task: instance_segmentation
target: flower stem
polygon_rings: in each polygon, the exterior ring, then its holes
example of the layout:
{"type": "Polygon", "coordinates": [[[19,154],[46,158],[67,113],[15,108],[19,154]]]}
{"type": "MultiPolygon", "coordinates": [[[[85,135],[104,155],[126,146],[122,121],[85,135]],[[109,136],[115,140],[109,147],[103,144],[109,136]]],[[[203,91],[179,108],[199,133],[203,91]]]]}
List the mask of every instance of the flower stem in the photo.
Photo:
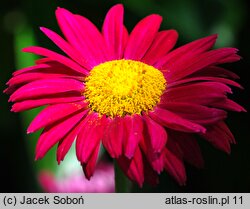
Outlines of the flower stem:
{"type": "Polygon", "coordinates": [[[123,172],[119,167],[117,163],[117,162],[114,163],[115,171],[115,188],[117,193],[126,193],[130,192],[130,191],[132,184],[129,179],[125,176],[123,172]]]}

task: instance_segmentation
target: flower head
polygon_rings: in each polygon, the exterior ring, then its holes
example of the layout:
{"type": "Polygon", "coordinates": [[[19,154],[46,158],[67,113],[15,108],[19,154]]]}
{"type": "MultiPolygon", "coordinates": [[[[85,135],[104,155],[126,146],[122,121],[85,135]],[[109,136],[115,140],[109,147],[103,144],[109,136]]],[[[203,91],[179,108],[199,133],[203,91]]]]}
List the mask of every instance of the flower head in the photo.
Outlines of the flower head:
{"type": "Polygon", "coordinates": [[[36,146],[36,159],[41,159],[52,146],[58,143],[57,154],[58,163],[63,160],[72,144],[76,139],[76,153],[87,178],[92,177],[101,142],[112,158],[116,159],[121,168],[128,177],[142,186],[144,181],[154,184],[158,182],[158,174],[165,170],[177,180],[179,184],[184,184],[186,180],[185,168],[183,162],[186,161],[198,167],[202,167],[203,161],[199,147],[193,134],[200,135],[216,147],[226,152],[230,153],[230,144],[235,142],[234,138],[224,121],[227,116],[227,110],[236,111],[245,111],[242,107],[228,98],[227,94],[232,93],[230,86],[241,87],[234,79],[239,78],[235,74],[218,66],[224,63],[234,62],[240,59],[235,48],[224,48],[211,50],[216,41],[217,35],[213,35],[197,40],[173,50],[172,49],[176,43],[179,34],[174,30],[167,30],[159,31],[162,20],[161,16],[154,14],[148,16],[141,20],[129,34],[123,23],[123,6],[119,4],[111,8],[106,16],[101,33],[87,18],[72,13],[62,8],[56,9],[56,16],[65,39],[47,28],[40,28],[66,55],[62,55],[41,47],[28,47],[23,50],[45,57],[38,60],[35,66],[30,67],[14,72],[8,83],[7,93],[11,94],[10,101],[14,103],[11,111],[18,112],[34,108],[39,106],[48,105],[33,121],[28,128],[28,134],[44,128],[36,146]]]}

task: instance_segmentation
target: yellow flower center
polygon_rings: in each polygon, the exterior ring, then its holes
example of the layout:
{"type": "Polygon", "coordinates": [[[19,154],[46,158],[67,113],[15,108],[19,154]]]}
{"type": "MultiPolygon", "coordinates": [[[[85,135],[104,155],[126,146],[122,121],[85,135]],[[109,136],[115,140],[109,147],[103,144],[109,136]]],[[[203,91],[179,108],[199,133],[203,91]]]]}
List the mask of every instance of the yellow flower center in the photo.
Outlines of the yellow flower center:
{"type": "Polygon", "coordinates": [[[121,59],[123,60],[115,60],[106,62],[94,67],[85,81],[85,90],[84,95],[89,104],[90,108],[101,115],[106,115],[110,117],[138,114],[152,110],[160,100],[162,94],[166,87],[166,81],[162,73],[157,69],[152,66],[146,64],[138,61],[128,60],[121,59]]]}

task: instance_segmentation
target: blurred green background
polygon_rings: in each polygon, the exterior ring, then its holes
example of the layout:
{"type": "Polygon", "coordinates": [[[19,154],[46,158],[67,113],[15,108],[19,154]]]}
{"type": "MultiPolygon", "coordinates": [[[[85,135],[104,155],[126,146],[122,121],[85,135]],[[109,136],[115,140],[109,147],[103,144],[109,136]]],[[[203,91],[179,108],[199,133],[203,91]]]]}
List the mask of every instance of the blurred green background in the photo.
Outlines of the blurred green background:
{"type": "MultiPolygon", "coordinates": [[[[249,39],[250,35],[250,14],[248,10],[250,2],[246,0],[177,0],[173,1],[167,0],[126,0],[122,1],[112,0],[45,0],[41,1],[27,0],[10,0],[1,2],[0,13],[0,88],[2,92],[6,88],[5,84],[16,69],[32,65],[36,56],[20,52],[22,48],[31,45],[38,45],[59,51],[39,30],[39,26],[44,26],[60,33],[54,14],[56,7],[60,6],[87,17],[101,28],[107,10],[113,5],[120,2],[125,5],[125,24],[130,31],[141,18],[151,13],[158,13],[164,17],[162,29],[175,28],[179,33],[178,45],[215,33],[220,35],[216,47],[236,47],[240,49],[239,53],[243,58],[240,62],[226,66],[242,77],[240,82],[245,88],[244,92],[233,88],[234,94],[232,98],[250,111],[249,85],[250,79],[249,73],[250,69],[249,53],[250,45],[249,39]]],[[[199,140],[205,160],[205,170],[199,170],[187,165],[187,172],[188,178],[187,185],[183,187],[178,186],[167,174],[163,174],[159,185],[153,188],[146,186],[140,191],[135,185],[132,191],[157,192],[250,192],[250,124],[249,113],[230,113],[227,122],[239,144],[232,146],[231,156],[215,149],[207,143],[199,140]]],[[[32,119],[39,110],[34,110],[19,114],[10,112],[11,106],[8,102],[8,96],[1,93],[0,100],[1,107],[0,116],[0,147],[1,179],[0,192],[41,192],[37,179],[37,171],[46,168],[56,171],[58,167],[56,161],[54,150],[50,151],[44,159],[38,162],[34,162],[34,148],[38,134],[27,136],[25,130],[32,119]]]]}

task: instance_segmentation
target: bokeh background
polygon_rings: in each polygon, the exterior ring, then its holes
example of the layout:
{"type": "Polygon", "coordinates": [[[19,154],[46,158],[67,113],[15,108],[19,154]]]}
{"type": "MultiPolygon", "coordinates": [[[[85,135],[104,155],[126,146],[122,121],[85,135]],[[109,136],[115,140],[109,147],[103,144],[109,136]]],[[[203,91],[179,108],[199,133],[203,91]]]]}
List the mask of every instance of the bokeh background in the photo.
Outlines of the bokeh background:
{"type": "MultiPolygon", "coordinates": [[[[0,88],[1,92],[5,89],[5,84],[16,69],[32,65],[36,57],[32,55],[20,52],[23,47],[31,45],[38,45],[59,51],[40,31],[38,26],[45,26],[61,34],[55,20],[54,10],[59,6],[85,16],[101,28],[107,10],[113,5],[119,2],[123,3],[125,7],[125,23],[129,30],[143,17],[151,13],[158,13],[164,17],[162,29],[175,28],[179,33],[178,45],[215,33],[219,34],[218,42],[215,47],[236,47],[240,49],[239,53],[243,58],[240,62],[225,66],[237,73],[241,78],[240,83],[245,87],[245,91],[233,89],[234,94],[230,97],[250,111],[250,78],[249,74],[250,68],[249,52],[250,48],[250,10],[250,0],[174,0],[126,0],[122,1],[112,0],[44,0],[40,1],[28,0],[10,0],[0,2],[0,88]]],[[[178,186],[166,173],[161,175],[161,183],[156,187],[145,186],[142,190],[134,186],[131,191],[136,192],[250,192],[250,120],[249,113],[230,113],[227,122],[239,144],[232,146],[232,154],[228,155],[217,150],[204,141],[199,140],[205,160],[205,169],[198,170],[186,164],[188,178],[187,185],[183,187],[178,186]]],[[[32,119],[39,110],[30,111],[18,114],[10,112],[11,106],[8,102],[8,96],[1,93],[0,99],[0,192],[43,192],[37,178],[40,171],[49,170],[59,176],[63,169],[68,171],[74,169],[75,163],[68,158],[68,163],[64,163],[58,167],[56,163],[55,149],[51,150],[43,160],[34,162],[34,148],[38,134],[27,136],[25,130],[32,119]]]]}

